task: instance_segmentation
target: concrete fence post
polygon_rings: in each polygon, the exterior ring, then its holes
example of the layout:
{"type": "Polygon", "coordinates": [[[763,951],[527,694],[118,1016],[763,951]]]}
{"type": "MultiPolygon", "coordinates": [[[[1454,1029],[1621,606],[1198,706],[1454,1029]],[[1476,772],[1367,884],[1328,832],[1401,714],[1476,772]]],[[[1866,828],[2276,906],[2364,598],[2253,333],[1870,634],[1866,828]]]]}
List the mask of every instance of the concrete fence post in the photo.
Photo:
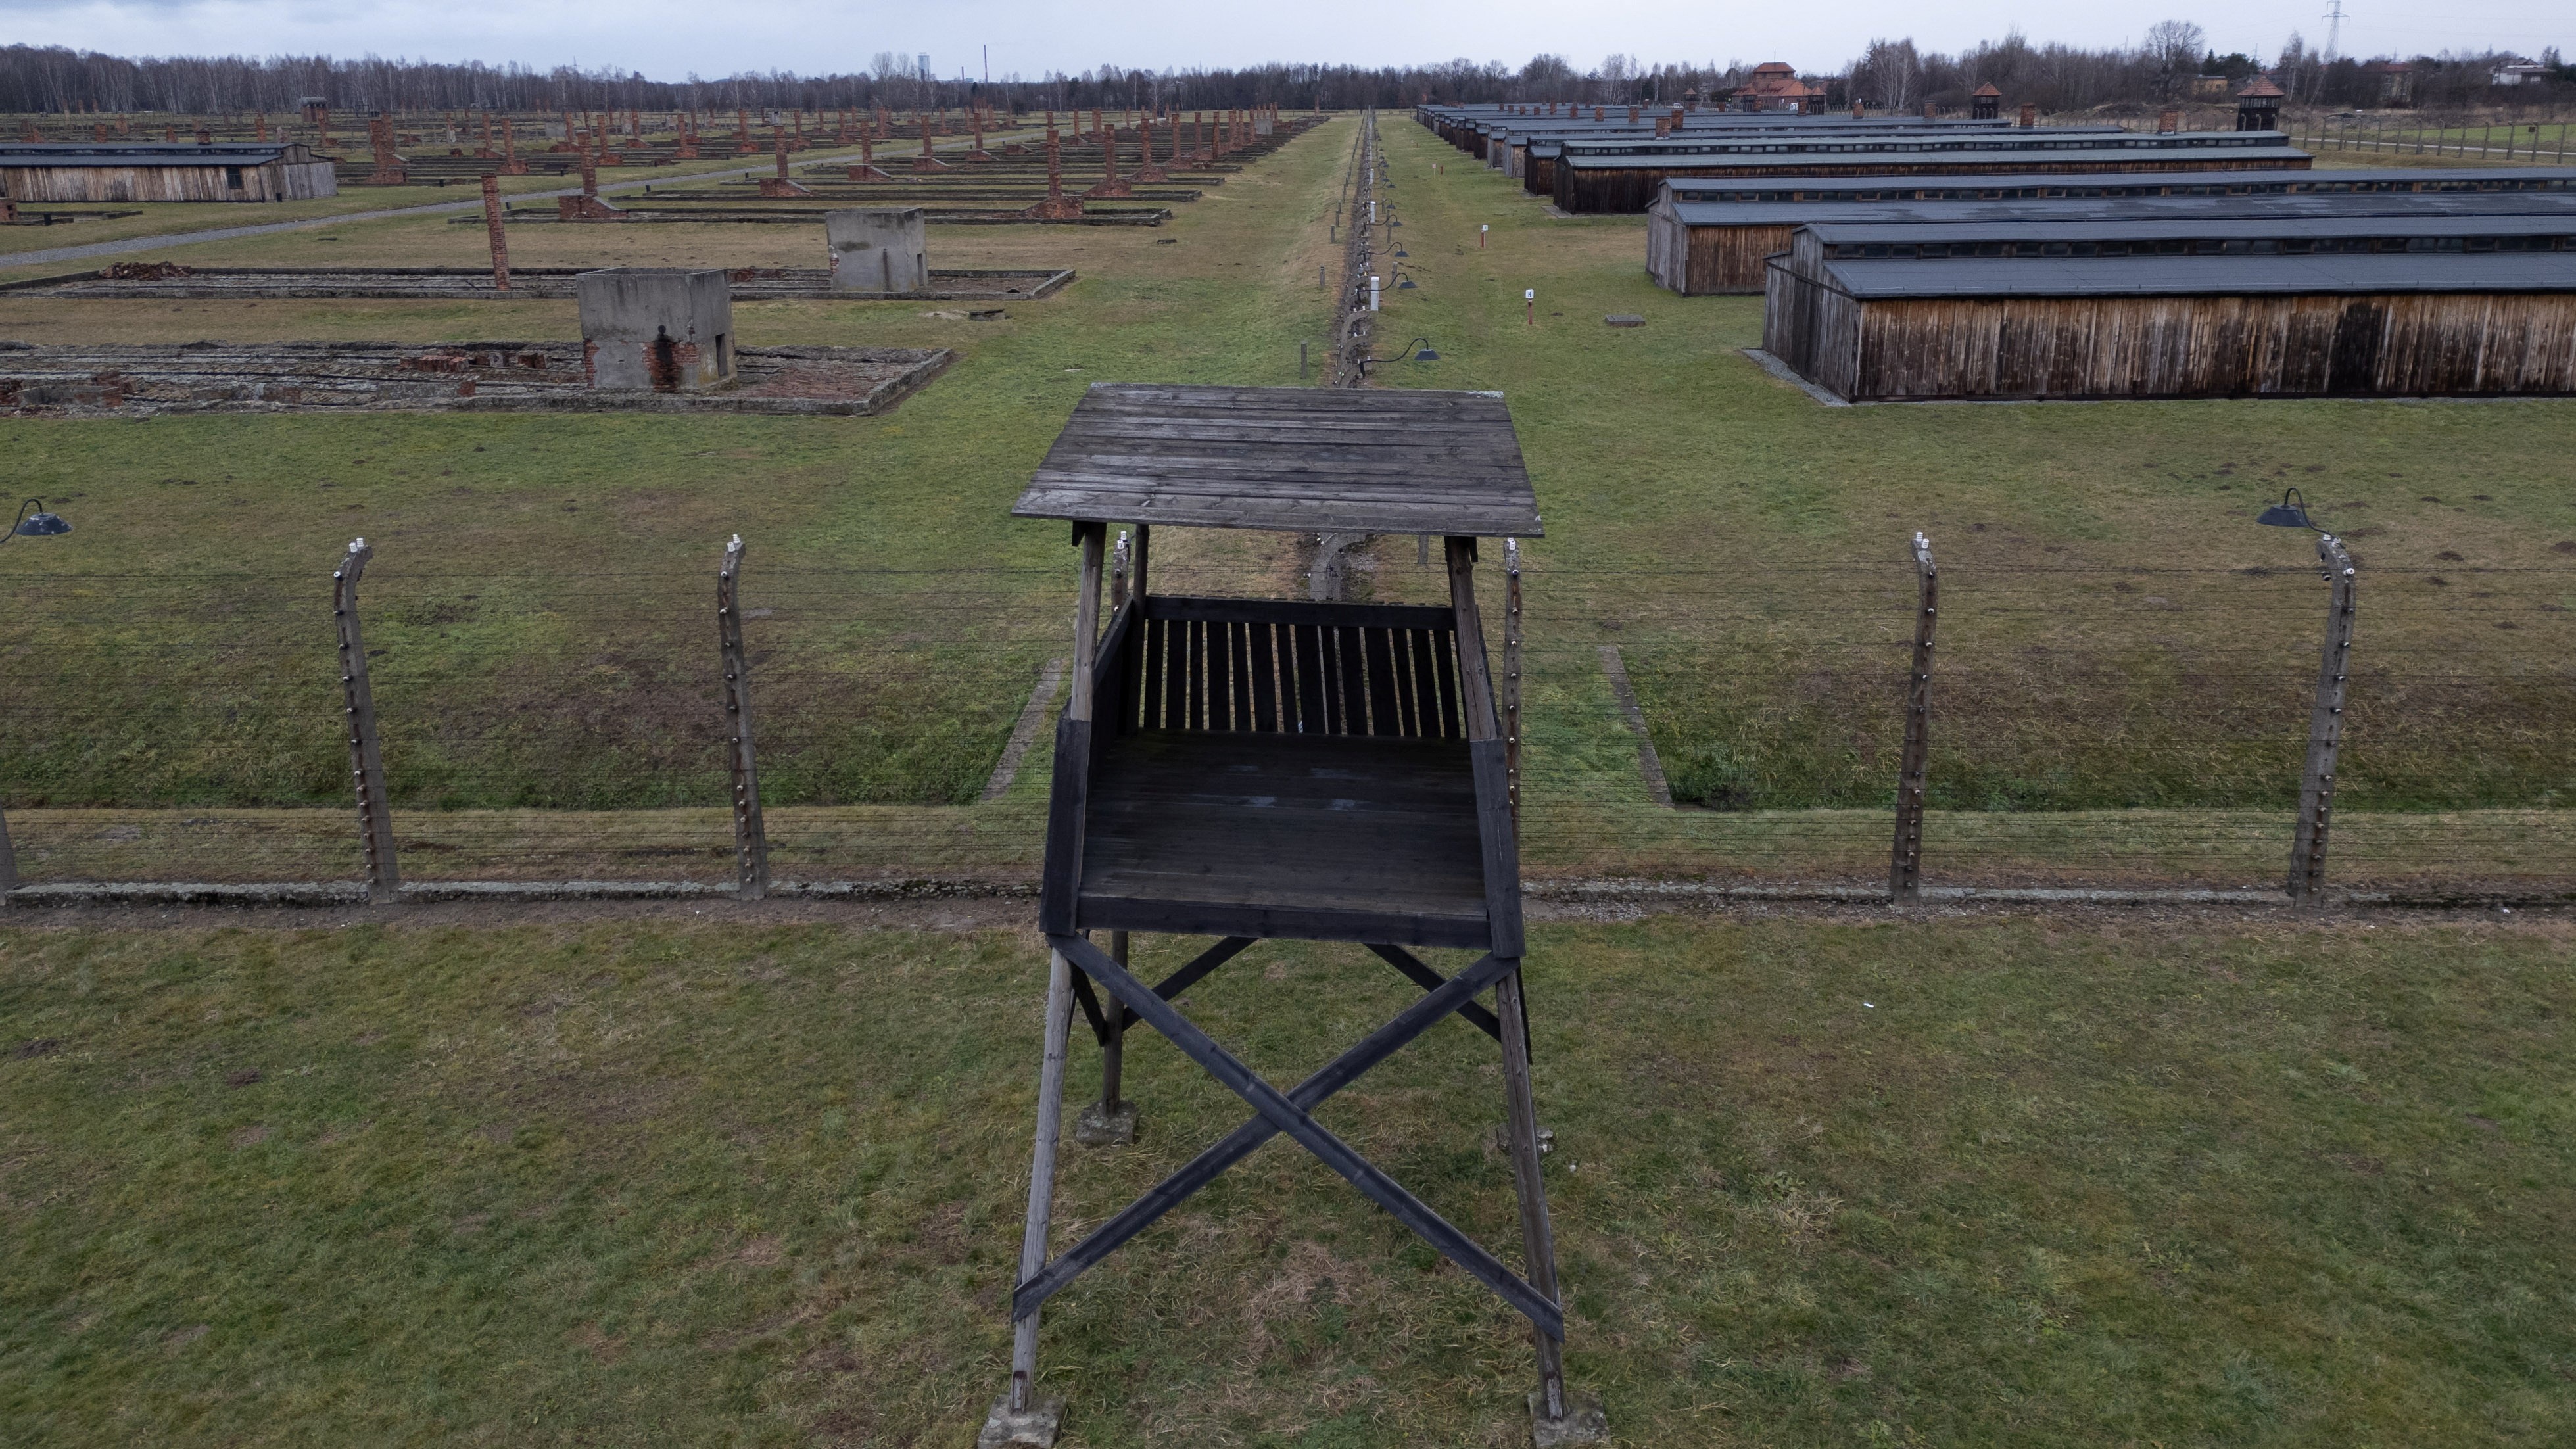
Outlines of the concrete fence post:
{"type": "Polygon", "coordinates": [[[2330,605],[2318,679],[2313,700],[2308,747],[2287,893],[2294,903],[2308,908],[2322,905],[2330,821],[2343,714],[2347,698],[2348,664],[2355,618],[2356,567],[2343,542],[2332,534],[2321,534],[2316,545],[2330,589],[2330,605]]]}
{"type": "Polygon", "coordinates": [[[371,903],[388,905],[399,900],[400,880],[395,842],[390,820],[378,728],[358,610],[358,585],[373,551],[363,538],[353,540],[334,575],[334,612],[344,699],[344,716],[371,903]]]}
{"type": "Polygon", "coordinates": [[[764,824],[760,805],[751,699],[742,631],[739,578],[745,547],[737,534],[727,546],[719,572],[717,595],[720,652],[728,730],[728,755],[732,787],[732,808],[736,849],[738,899],[764,900],[769,883],[764,824]]]}
{"type": "Polygon", "coordinates": [[[14,852],[9,836],[4,809],[0,809],[0,894],[13,889],[20,883],[14,852]]]}
{"type": "Polygon", "coordinates": [[[1937,573],[1927,537],[1917,531],[1911,546],[1918,583],[1918,609],[1912,653],[1890,874],[1891,900],[1899,905],[1919,901],[1922,839],[1928,744],[1929,692],[1937,617],[1937,573]]]}

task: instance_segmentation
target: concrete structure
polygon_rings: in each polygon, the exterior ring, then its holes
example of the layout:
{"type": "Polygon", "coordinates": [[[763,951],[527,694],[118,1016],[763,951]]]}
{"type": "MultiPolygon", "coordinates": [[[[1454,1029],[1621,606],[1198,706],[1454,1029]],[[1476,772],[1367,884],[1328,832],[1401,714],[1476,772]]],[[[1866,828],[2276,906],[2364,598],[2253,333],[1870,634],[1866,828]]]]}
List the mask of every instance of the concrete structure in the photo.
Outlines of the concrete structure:
{"type": "Polygon", "coordinates": [[[699,392],[730,385],[735,376],[729,280],[726,271],[648,268],[613,268],[582,274],[576,283],[588,381],[592,387],[670,392],[699,392]]]}
{"type": "Polygon", "coordinates": [[[337,195],[333,166],[299,143],[256,145],[167,143],[20,143],[0,144],[0,186],[10,200],[20,202],[257,202],[311,199],[337,195]]]}
{"type": "Polygon", "coordinates": [[[895,209],[838,209],[824,215],[832,288],[835,292],[904,293],[923,291],[930,285],[926,257],[926,210],[920,206],[895,209]]]}

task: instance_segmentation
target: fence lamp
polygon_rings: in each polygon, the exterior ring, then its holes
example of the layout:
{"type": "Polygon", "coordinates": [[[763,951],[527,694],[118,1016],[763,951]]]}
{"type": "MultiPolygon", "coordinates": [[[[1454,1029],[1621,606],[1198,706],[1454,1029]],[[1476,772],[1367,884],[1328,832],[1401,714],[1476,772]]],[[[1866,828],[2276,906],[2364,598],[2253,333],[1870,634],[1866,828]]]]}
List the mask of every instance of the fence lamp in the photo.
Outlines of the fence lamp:
{"type": "Polygon", "coordinates": [[[19,513],[7,537],[26,536],[32,537],[61,535],[71,531],[71,525],[58,515],[44,510],[42,499],[30,498],[22,503],[19,513]]]}
{"type": "Polygon", "coordinates": [[[1385,357],[1365,356],[1358,359],[1363,376],[1367,375],[1368,367],[1377,363],[1408,360],[1418,364],[1439,361],[1441,356],[1433,348],[1428,338],[1418,336],[1406,344],[1405,350],[1394,356],[1385,357]]]}
{"type": "Polygon", "coordinates": [[[2294,486],[2285,489],[2282,501],[2266,508],[2256,521],[2261,525],[2308,529],[2321,534],[2329,532],[2312,523],[2305,509],[2303,494],[2294,486]]]}

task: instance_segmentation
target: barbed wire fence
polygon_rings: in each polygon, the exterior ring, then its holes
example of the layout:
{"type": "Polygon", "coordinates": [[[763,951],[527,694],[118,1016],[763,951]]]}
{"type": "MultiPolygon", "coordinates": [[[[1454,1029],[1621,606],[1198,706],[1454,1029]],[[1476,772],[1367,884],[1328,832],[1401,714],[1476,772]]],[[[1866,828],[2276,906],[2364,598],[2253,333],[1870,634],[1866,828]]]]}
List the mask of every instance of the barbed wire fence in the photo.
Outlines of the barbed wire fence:
{"type": "MultiPolygon", "coordinates": [[[[736,767],[749,763],[760,890],[825,892],[853,882],[964,889],[1023,888],[1039,863],[1050,721],[1070,651],[1069,567],[769,568],[751,539],[721,621],[715,547],[699,569],[494,573],[427,568],[382,545],[355,590],[356,627],[382,762],[382,796],[363,802],[328,572],[30,574],[2,585],[15,621],[0,667],[0,861],[22,887],[148,882],[348,883],[368,879],[367,839],[391,841],[380,873],[415,892],[483,883],[592,882],[742,892],[751,876],[736,767]]],[[[1535,880],[1673,880],[1887,892],[1909,831],[1920,888],[2184,887],[2281,892],[2289,877],[2331,599],[2317,566],[2142,568],[1941,557],[1938,638],[1924,690],[1920,817],[1899,814],[1922,597],[1910,552],[1862,562],[1605,570],[1523,549],[1523,860],[1535,880]]],[[[2323,878],[2338,890],[2530,899],[2576,892],[2576,568],[2376,567],[2362,563],[2323,878]]],[[[1240,594],[1240,575],[1158,559],[1156,592],[1240,594]]],[[[1406,589],[1408,548],[1392,548],[1368,587],[1389,598],[1406,589]]]]}

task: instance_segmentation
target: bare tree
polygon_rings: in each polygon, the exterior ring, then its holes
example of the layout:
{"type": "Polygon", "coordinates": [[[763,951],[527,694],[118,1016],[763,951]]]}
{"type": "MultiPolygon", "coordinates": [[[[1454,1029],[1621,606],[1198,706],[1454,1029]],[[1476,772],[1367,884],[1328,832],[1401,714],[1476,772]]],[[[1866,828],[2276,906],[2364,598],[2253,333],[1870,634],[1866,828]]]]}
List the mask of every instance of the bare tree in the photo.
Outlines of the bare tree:
{"type": "Polygon", "coordinates": [[[2181,94],[2191,77],[2197,74],[2203,56],[2206,52],[2206,33],[2199,25],[2184,20],[2170,19],[2156,23],[2147,30],[2143,47],[2154,72],[2159,95],[2167,99],[2181,94]]]}
{"type": "Polygon", "coordinates": [[[1903,111],[1919,103],[1925,92],[1925,65],[1911,38],[1893,42],[1873,38],[1860,60],[1852,65],[1849,83],[1852,94],[1864,102],[1891,112],[1903,111]]]}

